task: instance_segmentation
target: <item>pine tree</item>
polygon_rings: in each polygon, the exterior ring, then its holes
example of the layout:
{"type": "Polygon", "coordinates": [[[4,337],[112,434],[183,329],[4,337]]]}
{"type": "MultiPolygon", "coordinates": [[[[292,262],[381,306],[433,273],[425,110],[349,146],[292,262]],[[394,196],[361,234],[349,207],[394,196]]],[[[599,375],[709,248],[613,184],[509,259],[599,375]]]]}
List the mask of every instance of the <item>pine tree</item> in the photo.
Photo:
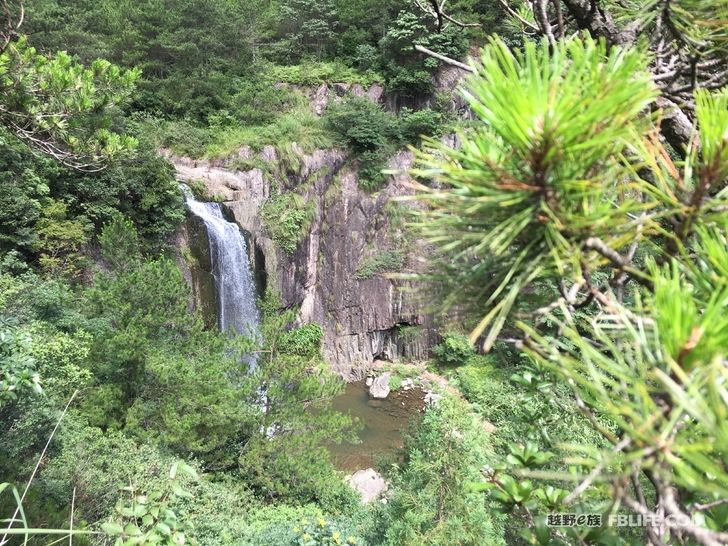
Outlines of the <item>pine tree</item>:
{"type": "Polygon", "coordinates": [[[462,148],[452,149],[431,140],[429,151],[418,154],[422,166],[413,174],[438,182],[416,196],[430,205],[419,225],[427,239],[441,251],[430,276],[445,308],[462,310],[477,319],[471,340],[485,334],[485,351],[498,339],[513,343],[532,359],[530,370],[513,378],[533,392],[551,393],[553,403],[582,414],[603,437],[604,448],[587,445],[571,446],[580,465],[564,476],[564,490],[527,480],[549,455],[540,452],[537,439],[515,449],[507,469],[495,469],[483,485],[506,511],[526,513],[533,527],[522,535],[532,544],[562,544],[565,536],[578,543],[625,544],[607,525],[608,517],[626,509],[657,522],[645,528],[647,542],[658,546],[673,541],[713,545],[727,542],[728,470],[725,465],[728,448],[728,367],[728,266],[726,201],[728,189],[728,92],[700,89],[692,92],[696,120],[695,137],[683,151],[686,159],[678,161],[660,137],[660,113],[649,115],[649,107],[662,95],[645,48],[612,47],[590,39],[527,43],[523,52],[512,52],[499,40],[488,45],[463,94],[483,125],[462,136],[462,148]],[[575,525],[554,533],[545,516],[550,512],[597,513],[603,516],[604,526],[575,525]],[[556,399],[557,385],[571,392],[571,400],[556,399]]]}

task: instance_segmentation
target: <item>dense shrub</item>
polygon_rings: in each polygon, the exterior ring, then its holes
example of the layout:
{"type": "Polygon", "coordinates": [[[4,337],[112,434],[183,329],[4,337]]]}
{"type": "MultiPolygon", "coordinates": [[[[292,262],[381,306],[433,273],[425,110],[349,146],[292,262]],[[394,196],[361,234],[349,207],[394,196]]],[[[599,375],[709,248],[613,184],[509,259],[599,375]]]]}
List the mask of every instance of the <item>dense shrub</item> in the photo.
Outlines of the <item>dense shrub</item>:
{"type": "Polygon", "coordinates": [[[404,145],[411,144],[415,145],[419,144],[422,135],[434,137],[442,134],[442,129],[443,115],[434,110],[428,109],[413,111],[403,108],[400,114],[399,123],[399,132],[400,142],[404,145]]]}
{"type": "Polygon", "coordinates": [[[451,332],[444,335],[443,342],[433,347],[432,351],[440,363],[448,365],[462,365],[466,363],[470,357],[475,354],[475,349],[468,337],[458,333],[451,332]]]}
{"type": "Polygon", "coordinates": [[[410,143],[418,144],[422,134],[430,136],[438,134],[441,129],[441,115],[434,111],[426,110],[415,112],[405,109],[400,117],[384,111],[380,105],[373,102],[366,97],[357,97],[349,96],[344,101],[330,105],[325,115],[325,122],[328,128],[337,134],[341,140],[353,150],[360,163],[359,175],[361,188],[370,191],[376,191],[388,178],[381,171],[386,167],[387,159],[400,147],[410,143]]]}
{"type": "Polygon", "coordinates": [[[331,105],[326,111],[325,120],[328,126],[335,132],[356,152],[370,152],[387,145],[387,137],[391,135],[395,125],[393,117],[382,110],[381,106],[374,103],[366,97],[350,97],[340,103],[331,105]]]}
{"type": "Polygon", "coordinates": [[[386,271],[395,271],[402,267],[404,260],[404,256],[401,250],[379,250],[373,257],[365,259],[358,268],[354,277],[358,280],[364,280],[386,271]]]}
{"type": "Polygon", "coordinates": [[[300,240],[304,237],[316,214],[315,201],[305,202],[301,196],[292,192],[276,195],[265,203],[261,210],[261,216],[266,229],[273,239],[289,257],[294,253],[300,240]]]}
{"type": "Polygon", "coordinates": [[[321,347],[324,331],[318,324],[309,324],[292,330],[282,335],[278,345],[281,353],[291,355],[296,355],[305,358],[309,358],[320,357],[321,347]]]}

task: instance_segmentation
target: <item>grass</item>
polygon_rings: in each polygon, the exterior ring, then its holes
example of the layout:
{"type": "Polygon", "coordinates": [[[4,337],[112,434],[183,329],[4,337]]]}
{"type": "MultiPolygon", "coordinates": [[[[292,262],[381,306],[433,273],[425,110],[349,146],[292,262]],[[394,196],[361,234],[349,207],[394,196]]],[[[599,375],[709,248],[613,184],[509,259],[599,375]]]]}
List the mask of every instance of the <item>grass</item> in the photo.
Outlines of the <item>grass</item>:
{"type": "Polygon", "coordinates": [[[271,65],[269,73],[271,79],[280,82],[296,85],[308,86],[319,85],[323,83],[336,83],[359,84],[366,89],[374,83],[384,83],[385,79],[382,75],[371,70],[362,72],[338,62],[316,62],[299,65],[285,66],[271,65]]]}
{"type": "Polygon", "coordinates": [[[353,277],[358,280],[364,280],[372,277],[378,274],[388,271],[395,271],[402,267],[404,260],[404,256],[402,252],[398,250],[379,250],[373,257],[364,259],[353,277]]]}
{"type": "Polygon", "coordinates": [[[255,153],[259,153],[268,145],[279,147],[296,143],[306,154],[318,149],[332,148],[335,143],[334,135],[326,128],[321,120],[310,111],[307,99],[305,104],[295,104],[293,108],[276,116],[268,123],[257,125],[234,123],[222,126],[203,127],[186,121],[169,121],[149,118],[140,122],[140,129],[151,137],[157,146],[170,149],[172,153],[196,159],[209,159],[230,157],[236,153],[239,148],[247,146],[255,153]]]}
{"type": "Polygon", "coordinates": [[[238,126],[221,128],[214,136],[212,140],[205,150],[205,156],[209,158],[228,157],[241,147],[248,146],[256,153],[261,152],[266,145],[272,145],[278,147],[295,142],[305,153],[310,153],[317,149],[328,148],[333,146],[334,141],[331,134],[323,126],[320,120],[312,112],[302,111],[284,113],[271,123],[263,126],[238,126]]]}

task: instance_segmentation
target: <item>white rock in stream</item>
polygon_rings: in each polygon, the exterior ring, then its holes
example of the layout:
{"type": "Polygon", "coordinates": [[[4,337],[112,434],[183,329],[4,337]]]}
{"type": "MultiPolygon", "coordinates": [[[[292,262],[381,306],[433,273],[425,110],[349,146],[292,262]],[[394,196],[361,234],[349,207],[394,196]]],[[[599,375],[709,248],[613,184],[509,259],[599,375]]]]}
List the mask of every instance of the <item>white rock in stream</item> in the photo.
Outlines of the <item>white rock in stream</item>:
{"type": "Polygon", "coordinates": [[[369,388],[369,394],[372,398],[376,398],[383,399],[387,397],[390,392],[389,383],[390,372],[386,372],[374,380],[369,388]]]}
{"type": "Polygon", "coordinates": [[[362,496],[362,502],[366,504],[379,497],[388,490],[388,485],[381,475],[379,475],[373,468],[369,468],[358,471],[352,475],[344,478],[353,488],[360,492],[362,496]]]}

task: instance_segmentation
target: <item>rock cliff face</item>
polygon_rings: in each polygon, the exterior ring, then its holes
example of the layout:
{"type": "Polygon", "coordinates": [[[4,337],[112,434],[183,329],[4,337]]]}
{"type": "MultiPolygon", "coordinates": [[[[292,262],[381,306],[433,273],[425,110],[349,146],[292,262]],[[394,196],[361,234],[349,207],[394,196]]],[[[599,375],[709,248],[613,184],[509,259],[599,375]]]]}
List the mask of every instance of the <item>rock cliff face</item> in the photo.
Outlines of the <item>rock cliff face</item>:
{"type": "MultiPolygon", "coordinates": [[[[426,359],[429,350],[439,339],[410,285],[381,276],[382,269],[412,271],[421,266],[398,220],[403,212],[391,198],[412,193],[409,176],[402,174],[391,177],[385,188],[371,195],[358,190],[357,163],[340,150],[327,148],[307,155],[294,144],[282,157],[273,146],[267,146],[258,156],[271,168],[239,171],[227,167],[237,159],[251,160],[257,155],[247,148],[239,149],[237,156],[209,162],[171,156],[180,181],[203,181],[210,195],[222,196],[238,224],[250,235],[249,251],[259,288],[263,292],[268,282],[282,293],[286,305],[297,305],[299,324],[317,323],[325,329],[324,353],[337,372],[348,380],[361,380],[374,360],[426,359]],[[298,192],[315,210],[315,217],[305,237],[301,239],[292,255],[285,254],[271,238],[262,221],[261,207],[276,192],[275,187],[298,192]],[[296,154],[295,168],[290,168],[290,153],[296,154]]],[[[330,103],[349,93],[381,103],[386,110],[398,112],[403,107],[418,109],[435,106],[436,95],[414,99],[387,95],[382,87],[376,84],[365,90],[359,85],[334,84],[299,90],[308,96],[313,113],[320,116],[330,103]]],[[[211,311],[209,261],[204,249],[206,236],[194,221],[190,219],[180,241],[190,249],[188,276],[198,305],[208,318],[216,315],[211,311]]],[[[463,99],[454,91],[466,72],[446,65],[436,75],[437,94],[450,96],[449,108],[466,120],[471,114],[463,99]]],[[[412,165],[413,153],[403,151],[391,158],[389,168],[404,172],[412,165]]],[[[444,143],[457,146],[457,139],[451,135],[444,143]]]]}
{"type": "MultiPolygon", "coordinates": [[[[429,349],[437,340],[437,334],[428,327],[429,320],[402,281],[390,280],[377,273],[368,274],[361,271],[363,266],[376,260],[381,253],[399,253],[405,237],[396,220],[396,207],[403,206],[390,201],[392,197],[410,194],[408,175],[394,175],[383,190],[371,196],[359,191],[356,167],[344,152],[335,149],[319,150],[309,156],[293,146],[301,158],[300,171],[283,177],[278,171],[267,177],[259,168],[243,172],[226,169],[223,162],[207,162],[171,157],[181,181],[203,181],[211,194],[225,196],[225,204],[241,227],[250,234],[251,259],[261,284],[272,283],[282,293],[285,304],[299,307],[298,319],[301,324],[318,323],[325,329],[324,352],[336,372],[349,380],[362,379],[374,358],[390,360],[426,358],[429,349]],[[304,199],[314,204],[316,213],[308,234],[299,243],[293,255],[287,256],[270,237],[263,224],[259,209],[270,196],[272,181],[292,189],[308,181],[304,199]]],[[[188,221],[181,244],[189,248],[193,258],[189,273],[197,302],[209,316],[209,274],[204,245],[206,237],[193,217],[188,221]]],[[[413,158],[411,152],[399,152],[390,162],[390,168],[401,170],[410,168],[413,158]]],[[[417,268],[417,259],[401,252],[402,261],[398,271],[417,268]]],[[[274,165],[279,159],[275,149],[268,147],[259,155],[274,165]]],[[[250,150],[242,149],[239,155],[250,158],[250,150]]]]}
{"type": "MultiPolygon", "coordinates": [[[[310,99],[313,112],[320,116],[330,103],[339,99],[348,93],[360,97],[366,96],[374,102],[381,103],[385,111],[398,113],[404,108],[419,110],[427,108],[435,108],[439,96],[448,97],[446,107],[457,114],[463,119],[471,119],[473,115],[466,102],[455,90],[468,72],[453,66],[446,65],[439,68],[433,78],[433,83],[436,90],[433,95],[422,95],[414,97],[407,97],[391,93],[385,93],[385,89],[381,85],[373,84],[367,90],[358,84],[349,85],[344,83],[322,84],[316,87],[308,88],[297,86],[288,86],[303,92],[310,99]]],[[[279,84],[284,87],[288,84],[279,84]]]]}

